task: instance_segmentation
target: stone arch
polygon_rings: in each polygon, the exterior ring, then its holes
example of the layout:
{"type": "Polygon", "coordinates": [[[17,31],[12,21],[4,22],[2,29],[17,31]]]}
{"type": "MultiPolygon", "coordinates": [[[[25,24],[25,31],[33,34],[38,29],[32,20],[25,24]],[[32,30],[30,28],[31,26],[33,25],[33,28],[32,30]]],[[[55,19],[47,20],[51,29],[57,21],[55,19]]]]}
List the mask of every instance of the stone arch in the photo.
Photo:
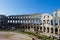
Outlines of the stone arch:
{"type": "Polygon", "coordinates": [[[42,27],[40,27],[41,32],[42,31],[42,27]]]}
{"type": "Polygon", "coordinates": [[[36,31],[36,26],[34,26],[34,31],[36,31]]]}
{"type": "Polygon", "coordinates": [[[23,28],[24,29],[25,29],[24,25],[23,28]]]}
{"type": "Polygon", "coordinates": [[[58,28],[55,28],[55,34],[58,34],[58,28]]]}
{"type": "Polygon", "coordinates": [[[33,28],[32,24],[31,27],[32,28],[33,28]]]}
{"type": "Polygon", "coordinates": [[[27,25],[26,28],[27,30],[27,25]]]}
{"type": "Polygon", "coordinates": [[[28,29],[30,29],[30,26],[28,26],[28,29]]]}
{"type": "Polygon", "coordinates": [[[49,33],[49,27],[47,27],[47,33],[49,33]]]}
{"type": "Polygon", "coordinates": [[[37,26],[34,26],[34,30],[36,27],[37,26]]]}
{"type": "Polygon", "coordinates": [[[39,29],[39,26],[37,26],[37,29],[39,29]]]}
{"type": "Polygon", "coordinates": [[[51,28],[51,33],[53,33],[53,28],[51,28]]]}
{"type": "Polygon", "coordinates": [[[37,26],[37,31],[39,31],[39,26],[37,26]]]}

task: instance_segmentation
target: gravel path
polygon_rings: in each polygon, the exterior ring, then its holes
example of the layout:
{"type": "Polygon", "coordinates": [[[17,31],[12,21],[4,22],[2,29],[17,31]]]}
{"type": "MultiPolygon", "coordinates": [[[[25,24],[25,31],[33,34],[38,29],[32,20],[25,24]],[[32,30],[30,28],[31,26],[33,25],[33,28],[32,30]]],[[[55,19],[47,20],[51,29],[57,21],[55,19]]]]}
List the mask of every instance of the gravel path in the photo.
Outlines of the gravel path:
{"type": "Polygon", "coordinates": [[[0,32],[0,40],[31,40],[32,38],[27,35],[21,33],[9,32],[0,32]]]}

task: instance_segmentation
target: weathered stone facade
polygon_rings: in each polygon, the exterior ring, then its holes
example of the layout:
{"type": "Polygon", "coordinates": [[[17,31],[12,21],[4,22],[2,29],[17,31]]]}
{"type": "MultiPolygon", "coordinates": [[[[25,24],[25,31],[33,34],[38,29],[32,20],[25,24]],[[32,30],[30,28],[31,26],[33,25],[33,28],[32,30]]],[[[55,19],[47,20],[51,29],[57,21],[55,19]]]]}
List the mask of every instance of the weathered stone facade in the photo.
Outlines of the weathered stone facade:
{"type": "Polygon", "coordinates": [[[9,29],[7,30],[12,29],[16,29],[14,30],[18,29],[22,29],[27,31],[31,31],[35,33],[38,33],[43,34],[49,36],[53,36],[60,35],[60,10],[56,11],[54,11],[53,14],[53,16],[47,13],[43,14],[39,14],[38,13],[36,14],[21,15],[17,15],[5,16],[1,15],[0,18],[1,23],[0,21],[1,26],[0,24],[0,29],[9,29]],[[3,24],[2,25],[2,23],[3,23],[3,24]]]}

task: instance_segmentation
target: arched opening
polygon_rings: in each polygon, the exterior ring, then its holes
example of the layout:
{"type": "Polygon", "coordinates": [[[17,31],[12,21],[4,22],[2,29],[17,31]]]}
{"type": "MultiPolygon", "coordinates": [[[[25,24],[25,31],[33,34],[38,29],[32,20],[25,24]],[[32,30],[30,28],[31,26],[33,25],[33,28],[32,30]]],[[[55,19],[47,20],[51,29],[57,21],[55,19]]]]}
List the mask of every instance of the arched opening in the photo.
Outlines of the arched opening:
{"type": "Polygon", "coordinates": [[[45,33],[46,30],[45,26],[43,30],[44,30],[45,33]]]}
{"type": "Polygon", "coordinates": [[[34,31],[36,31],[36,26],[34,26],[34,31]]]}
{"type": "Polygon", "coordinates": [[[49,33],[49,27],[47,27],[47,33],[49,33]]]}
{"type": "Polygon", "coordinates": [[[23,28],[24,29],[25,29],[24,25],[23,28]]]}
{"type": "Polygon", "coordinates": [[[20,24],[20,29],[22,29],[22,26],[20,24]]]}
{"type": "Polygon", "coordinates": [[[51,20],[51,25],[53,25],[53,20],[51,20]]]}
{"type": "Polygon", "coordinates": [[[33,26],[30,27],[33,28],[33,26]]]}
{"type": "Polygon", "coordinates": [[[36,27],[37,26],[34,26],[34,30],[36,27]]]}
{"type": "Polygon", "coordinates": [[[51,28],[51,33],[53,33],[53,28],[51,28]]]}
{"type": "Polygon", "coordinates": [[[36,28],[39,29],[39,27],[36,28]]]}
{"type": "Polygon", "coordinates": [[[41,32],[42,31],[42,27],[40,27],[41,32]]]}
{"type": "Polygon", "coordinates": [[[37,31],[39,31],[39,27],[37,27],[37,31]]]}
{"type": "Polygon", "coordinates": [[[26,28],[27,30],[27,25],[26,28]]]}
{"type": "Polygon", "coordinates": [[[30,29],[30,26],[28,26],[28,29],[30,29]]]}
{"type": "Polygon", "coordinates": [[[58,28],[55,28],[55,34],[58,34],[58,28]]]}

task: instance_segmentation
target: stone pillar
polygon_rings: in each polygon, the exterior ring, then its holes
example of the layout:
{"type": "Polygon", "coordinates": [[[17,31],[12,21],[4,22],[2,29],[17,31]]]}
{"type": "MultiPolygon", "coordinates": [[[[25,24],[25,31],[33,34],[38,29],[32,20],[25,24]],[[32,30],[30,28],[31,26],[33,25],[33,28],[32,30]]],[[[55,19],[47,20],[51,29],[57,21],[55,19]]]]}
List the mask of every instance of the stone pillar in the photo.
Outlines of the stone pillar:
{"type": "Polygon", "coordinates": [[[51,24],[51,19],[50,21],[50,26],[51,24]]]}
{"type": "Polygon", "coordinates": [[[59,27],[58,29],[58,35],[59,33],[59,27]]]}
{"type": "Polygon", "coordinates": [[[42,26],[42,32],[44,28],[42,26]]]}
{"type": "Polygon", "coordinates": [[[53,27],[53,34],[55,34],[55,27],[53,27]]]}
{"type": "Polygon", "coordinates": [[[39,27],[39,32],[40,30],[40,25],[39,27]]]}
{"type": "Polygon", "coordinates": [[[59,20],[59,27],[60,25],[60,18],[59,20]]]}
{"type": "Polygon", "coordinates": [[[46,20],[45,19],[46,23],[46,25],[48,21],[46,20]]]}
{"type": "Polygon", "coordinates": [[[53,25],[55,28],[55,19],[53,19],[53,25]]]}
{"type": "Polygon", "coordinates": [[[59,18],[58,20],[58,27],[59,25],[59,18]]]}
{"type": "Polygon", "coordinates": [[[48,30],[47,31],[47,26],[46,29],[46,34],[48,30]]]}
{"type": "Polygon", "coordinates": [[[31,29],[31,25],[29,25],[30,29],[29,30],[31,29]]]}
{"type": "Polygon", "coordinates": [[[36,33],[37,31],[37,24],[36,26],[36,33]]]}
{"type": "Polygon", "coordinates": [[[58,28],[58,34],[60,34],[60,28],[58,28]]]}
{"type": "Polygon", "coordinates": [[[33,28],[33,33],[34,31],[34,24],[32,30],[33,28]]]}
{"type": "Polygon", "coordinates": [[[49,34],[51,34],[51,28],[49,28],[49,34]]]}

